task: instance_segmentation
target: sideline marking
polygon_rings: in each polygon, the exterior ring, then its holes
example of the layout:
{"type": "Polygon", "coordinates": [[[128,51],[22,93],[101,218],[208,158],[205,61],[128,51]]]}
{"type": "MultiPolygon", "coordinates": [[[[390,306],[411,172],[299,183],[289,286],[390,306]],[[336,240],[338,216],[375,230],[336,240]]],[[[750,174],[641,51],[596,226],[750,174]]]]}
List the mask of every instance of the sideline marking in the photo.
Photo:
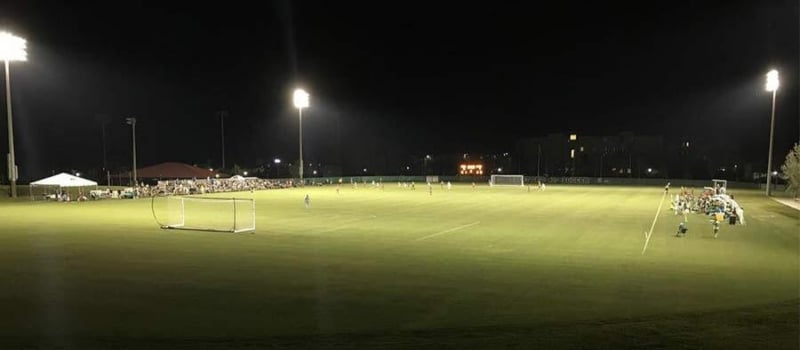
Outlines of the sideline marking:
{"type": "Polygon", "coordinates": [[[478,221],[460,226],[442,231],[433,234],[418,238],[414,241],[418,241],[430,238],[441,235],[447,233],[456,231],[465,228],[480,224],[480,221],[478,221]]]}
{"type": "Polygon", "coordinates": [[[659,204],[659,206],[657,212],[653,221],[650,229],[646,236],[647,237],[641,254],[644,255],[645,252],[648,246],[651,235],[661,210],[664,201],[664,197],[665,199],[667,194],[665,191],[659,204]]]}

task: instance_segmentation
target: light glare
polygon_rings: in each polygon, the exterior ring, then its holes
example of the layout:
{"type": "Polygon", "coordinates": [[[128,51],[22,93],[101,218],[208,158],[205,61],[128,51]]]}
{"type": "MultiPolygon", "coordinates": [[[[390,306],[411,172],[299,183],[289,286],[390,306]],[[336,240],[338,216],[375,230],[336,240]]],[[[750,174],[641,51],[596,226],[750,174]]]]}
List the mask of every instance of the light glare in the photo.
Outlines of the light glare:
{"type": "Polygon", "coordinates": [[[7,61],[27,61],[26,40],[16,36],[7,32],[0,32],[0,60],[7,61]]]}
{"type": "Polygon", "coordinates": [[[779,83],[779,76],[778,71],[773,69],[767,73],[766,91],[773,92],[777,90],[780,84],[779,83]]]}
{"type": "Polygon", "coordinates": [[[309,107],[310,103],[309,102],[310,98],[308,93],[302,89],[297,89],[294,91],[293,98],[294,106],[299,109],[305,108],[309,107]]]}

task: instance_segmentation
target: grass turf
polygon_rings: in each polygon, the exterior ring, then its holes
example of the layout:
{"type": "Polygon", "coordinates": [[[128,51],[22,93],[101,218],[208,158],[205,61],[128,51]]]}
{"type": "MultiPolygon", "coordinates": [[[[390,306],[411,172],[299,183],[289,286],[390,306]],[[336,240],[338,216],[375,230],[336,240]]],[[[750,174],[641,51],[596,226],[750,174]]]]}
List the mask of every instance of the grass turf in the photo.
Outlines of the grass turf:
{"type": "Polygon", "coordinates": [[[454,347],[536,346],[597,347],[627,346],[742,347],[797,348],[800,269],[800,213],[752,192],[740,191],[735,194],[746,211],[747,226],[723,226],[718,239],[712,238],[711,226],[701,215],[690,215],[688,237],[673,238],[680,218],[663,209],[644,255],[640,252],[662,194],[660,189],[639,187],[549,187],[544,193],[522,189],[457,186],[450,192],[435,185],[432,197],[423,185],[412,191],[389,183],[384,190],[343,186],[338,196],[333,187],[280,190],[220,195],[254,197],[257,203],[257,233],[239,234],[160,230],[152,219],[149,199],[74,203],[0,202],[0,280],[5,281],[0,289],[0,345],[11,347],[42,345],[88,348],[127,347],[167,348],[296,346],[305,347],[405,347],[450,345],[454,347]],[[308,192],[313,208],[305,210],[302,199],[308,192]]]}

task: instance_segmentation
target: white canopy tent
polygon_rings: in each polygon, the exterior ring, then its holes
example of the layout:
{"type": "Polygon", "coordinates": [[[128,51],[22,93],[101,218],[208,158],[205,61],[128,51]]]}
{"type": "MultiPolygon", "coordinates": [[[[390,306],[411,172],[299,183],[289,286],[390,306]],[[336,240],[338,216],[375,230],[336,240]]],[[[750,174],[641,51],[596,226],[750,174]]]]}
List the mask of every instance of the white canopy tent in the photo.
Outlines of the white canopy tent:
{"type": "Polygon", "coordinates": [[[34,198],[34,188],[54,189],[59,192],[66,188],[79,188],[92,187],[97,188],[97,182],[72,175],[65,173],[62,173],[49,177],[30,183],[29,190],[32,201],[34,198]]]}

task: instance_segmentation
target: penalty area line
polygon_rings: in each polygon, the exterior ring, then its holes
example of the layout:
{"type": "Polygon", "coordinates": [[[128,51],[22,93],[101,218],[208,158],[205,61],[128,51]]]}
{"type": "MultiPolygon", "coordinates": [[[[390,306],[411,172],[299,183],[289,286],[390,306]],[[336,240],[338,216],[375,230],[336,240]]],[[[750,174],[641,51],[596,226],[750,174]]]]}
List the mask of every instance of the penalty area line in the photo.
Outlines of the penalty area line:
{"type": "Polygon", "coordinates": [[[463,225],[449,229],[432,234],[415,239],[415,241],[419,241],[438,236],[444,234],[452,232],[480,224],[480,220],[472,223],[463,225]]]}
{"type": "Polygon", "coordinates": [[[655,216],[650,228],[646,235],[646,240],[641,253],[643,256],[648,246],[651,235],[660,213],[664,200],[666,197],[667,193],[665,191],[663,195],[660,202],[655,216]]]}

